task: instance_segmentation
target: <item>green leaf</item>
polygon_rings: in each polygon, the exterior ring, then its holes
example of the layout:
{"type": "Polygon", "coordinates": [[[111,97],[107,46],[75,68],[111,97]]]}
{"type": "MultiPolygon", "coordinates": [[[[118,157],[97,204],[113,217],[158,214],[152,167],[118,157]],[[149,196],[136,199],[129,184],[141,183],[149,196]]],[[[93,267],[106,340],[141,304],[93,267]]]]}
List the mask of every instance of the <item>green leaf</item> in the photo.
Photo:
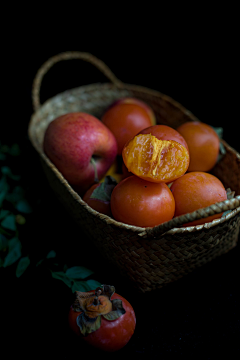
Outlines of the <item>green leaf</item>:
{"type": "MultiPolygon", "coordinates": [[[[226,150],[222,142],[220,142],[219,154],[217,160],[218,163],[226,153],[226,150]]],[[[217,134],[220,140],[221,139],[223,138],[223,128],[221,127],[215,127],[211,126],[215,131],[217,134]]]]}
{"type": "Polygon", "coordinates": [[[94,189],[90,197],[90,198],[108,202],[111,198],[111,194],[114,188],[117,184],[117,181],[111,176],[106,176],[104,180],[99,186],[94,189]]]}
{"type": "Polygon", "coordinates": [[[92,290],[89,285],[88,285],[86,281],[74,281],[71,288],[73,293],[76,291],[80,291],[85,292],[92,290]]]}
{"type": "Polygon", "coordinates": [[[28,256],[21,258],[18,263],[16,270],[16,277],[18,277],[19,278],[25,271],[29,265],[30,264],[30,260],[28,256]]]}
{"type": "Polygon", "coordinates": [[[56,252],[53,250],[51,250],[47,255],[46,258],[48,259],[57,257],[56,256],[56,252]]]}
{"type": "Polygon", "coordinates": [[[5,198],[7,194],[9,189],[9,185],[8,184],[5,176],[3,176],[0,180],[0,206],[2,206],[3,201],[5,198]]]}
{"type": "Polygon", "coordinates": [[[0,220],[1,220],[7,216],[7,215],[11,213],[7,210],[1,209],[0,212],[0,220]]]}
{"type": "Polygon", "coordinates": [[[79,327],[80,331],[83,336],[85,336],[99,329],[101,325],[101,316],[98,316],[94,319],[90,319],[90,318],[85,316],[83,311],[77,318],[77,324],[79,327]]]}
{"type": "Polygon", "coordinates": [[[2,227],[3,227],[10,230],[14,231],[16,230],[16,226],[15,217],[13,214],[9,214],[9,215],[5,217],[1,223],[2,227]]]}
{"type": "Polygon", "coordinates": [[[44,259],[39,260],[36,264],[36,267],[40,265],[44,262],[44,259]]]}
{"type": "Polygon", "coordinates": [[[224,212],[223,213],[221,217],[223,217],[229,213],[231,213],[232,210],[228,210],[224,212]]]}
{"type": "Polygon", "coordinates": [[[16,156],[20,155],[21,152],[20,149],[19,145],[16,143],[11,146],[5,144],[1,145],[0,143],[0,151],[5,154],[8,154],[12,156],[16,156]]]}
{"type": "Polygon", "coordinates": [[[63,281],[67,286],[71,288],[72,286],[72,280],[68,278],[68,275],[67,277],[66,273],[59,271],[61,272],[52,272],[52,277],[59,280],[63,281]]]}
{"type": "Polygon", "coordinates": [[[7,249],[8,245],[8,241],[6,237],[2,234],[0,232],[0,251],[3,251],[7,249]]]}
{"type": "Polygon", "coordinates": [[[21,246],[21,243],[18,237],[14,236],[16,237],[14,237],[9,240],[8,241],[8,245],[9,251],[13,250],[16,246],[18,246],[19,243],[21,246]]]}
{"type": "Polygon", "coordinates": [[[102,285],[101,283],[95,280],[91,279],[85,281],[91,290],[95,290],[97,287],[101,287],[102,285]]]}
{"type": "Polygon", "coordinates": [[[108,313],[103,315],[104,318],[110,321],[111,321],[115,320],[121,316],[126,313],[126,310],[124,309],[122,304],[122,300],[118,299],[114,299],[113,301],[112,299],[112,311],[108,313]]]}
{"type": "Polygon", "coordinates": [[[86,278],[92,274],[93,274],[93,271],[82,266],[75,266],[68,269],[67,268],[66,274],[69,278],[76,279],[81,279],[81,280],[86,278]]]}
{"type": "Polygon", "coordinates": [[[223,137],[223,128],[221,127],[215,127],[211,126],[215,131],[220,139],[223,137]]]}
{"type": "Polygon", "coordinates": [[[19,145],[16,143],[12,145],[9,150],[9,154],[13,156],[19,156],[21,153],[19,145]]]}
{"type": "Polygon", "coordinates": [[[69,267],[65,264],[64,263],[63,270],[65,273],[66,271],[68,268],[69,267]]]}
{"type": "Polygon", "coordinates": [[[3,267],[6,267],[11,265],[17,261],[21,256],[21,243],[18,238],[14,238],[8,241],[9,251],[4,260],[3,267]]]}
{"type": "Polygon", "coordinates": [[[15,208],[20,212],[28,214],[32,212],[32,209],[30,205],[26,199],[21,199],[23,200],[18,201],[15,208]]]}
{"type": "Polygon", "coordinates": [[[7,229],[14,231],[16,230],[16,225],[15,216],[13,214],[9,214],[9,215],[5,217],[1,223],[1,226],[7,229]]]}
{"type": "Polygon", "coordinates": [[[225,155],[226,154],[226,150],[223,144],[223,143],[220,142],[220,153],[221,155],[225,155]]]}
{"type": "Polygon", "coordinates": [[[11,233],[10,233],[4,229],[0,226],[0,233],[8,236],[11,236],[11,233]]]}
{"type": "Polygon", "coordinates": [[[23,199],[24,199],[25,193],[24,189],[20,186],[18,185],[14,187],[11,193],[8,193],[6,197],[6,200],[14,204],[23,199]]]}
{"type": "Polygon", "coordinates": [[[20,180],[21,176],[19,175],[14,175],[11,170],[8,166],[2,166],[1,169],[2,174],[7,176],[12,179],[17,181],[20,180]]]}

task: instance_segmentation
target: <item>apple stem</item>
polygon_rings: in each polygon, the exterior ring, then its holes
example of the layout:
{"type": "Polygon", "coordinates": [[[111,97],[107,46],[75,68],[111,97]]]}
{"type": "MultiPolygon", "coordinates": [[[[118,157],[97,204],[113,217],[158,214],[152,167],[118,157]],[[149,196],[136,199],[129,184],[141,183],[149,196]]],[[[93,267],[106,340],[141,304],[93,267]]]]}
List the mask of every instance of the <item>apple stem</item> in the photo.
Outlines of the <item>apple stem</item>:
{"type": "Polygon", "coordinates": [[[92,157],[90,161],[94,168],[94,178],[95,176],[94,180],[97,184],[99,181],[97,170],[96,163],[93,157],[92,157]]]}

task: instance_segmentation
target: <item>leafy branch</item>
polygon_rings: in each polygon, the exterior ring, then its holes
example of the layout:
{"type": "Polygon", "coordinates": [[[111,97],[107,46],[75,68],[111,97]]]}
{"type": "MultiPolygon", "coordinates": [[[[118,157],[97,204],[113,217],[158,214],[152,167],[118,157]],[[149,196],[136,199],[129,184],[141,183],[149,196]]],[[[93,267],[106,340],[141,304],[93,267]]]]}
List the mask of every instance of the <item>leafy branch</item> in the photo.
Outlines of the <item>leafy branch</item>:
{"type": "Polygon", "coordinates": [[[10,146],[0,144],[0,221],[0,267],[5,268],[18,262],[16,269],[16,275],[17,277],[21,276],[30,264],[30,260],[28,256],[22,256],[22,245],[19,236],[19,228],[26,223],[26,216],[32,212],[32,209],[25,196],[25,191],[20,184],[21,176],[15,173],[5,164],[9,162],[9,157],[16,157],[20,155],[20,150],[17,144],[10,146]]]}
{"type": "Polygon", "coordinates": [[[29,267],[31,263],[34,267],[45,266],[50,270],[52,278],[63,281],[73,291],[87,291],[101,285],[99,282],[89,278],[94,272],[82,266],[76,266],[69,268],[65,265],[61,268],[56,262],[56,252],[53,250],[49,252],[45,258],[35,263],[31,259],[31,257],[21,240],[23,226],[27,226],[28,216],[34,211],[27,199],[25,190],[21,183],[21,175],[17,174],[9,167],[9,163],[13,165],[13,158],[17,158],[22,154],[17,144],[10,146],[0,144],[0,268],[6,268],[15,266],[15,274],[17,278],[21,277],[29,267]]]}
{"type": "Polygon", "coordinates": [[[101,283],[97,281],[90,278],[90,276],[95,273],[91,270],[83,266],[74,266],[69,268],[66,264],[59,269],[59,264],[54,261],[56,257],[56,252],[52,249],[43,260],[42,258],[35,266],[41,266],[43,265],[50,270],[52,277],[63,282],[70,288],[71,288],[72,292],[79,291],[88,291],[93,289],[101,285],[101,283]]]}

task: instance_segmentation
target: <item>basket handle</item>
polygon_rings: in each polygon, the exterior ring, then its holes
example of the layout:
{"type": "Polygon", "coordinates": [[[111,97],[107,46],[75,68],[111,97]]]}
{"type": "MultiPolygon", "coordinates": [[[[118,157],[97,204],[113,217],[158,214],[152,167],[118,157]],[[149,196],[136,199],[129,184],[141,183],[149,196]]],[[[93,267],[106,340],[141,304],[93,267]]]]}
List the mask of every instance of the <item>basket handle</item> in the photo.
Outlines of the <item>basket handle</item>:
{"type": "Polygon", "coordinates": [[[146,228],[143,232],[138,234],[139,236],[144,237],[154,237],[162,235],[166,232],[176,227],[178,227],[186,223],[213,215],[230,210],[233,210],[240,206],[240,196],[233,197],[234,198],[213,204],[213,205],[203,208],[187,214],[176,217],[169,221],[159,225],[152,228],[146,228]]]}
{"type": "Polygon", "coordinates": [[[105,63],[91,54],[90,53],[74,51],[69,51],[71,52],[66,52],[60,53],[48,59],[38,70],[33,82],[32,92],[32,96],[33,108],[35,112],[40,106],[40,90],[42,81],[44,76],[49,70],[53,65],[60,61],[65,60],[78,59],[83,60],[90,63],[100,70],[111,82],[117,86],[124,85],[112,72],[105,63]]]}

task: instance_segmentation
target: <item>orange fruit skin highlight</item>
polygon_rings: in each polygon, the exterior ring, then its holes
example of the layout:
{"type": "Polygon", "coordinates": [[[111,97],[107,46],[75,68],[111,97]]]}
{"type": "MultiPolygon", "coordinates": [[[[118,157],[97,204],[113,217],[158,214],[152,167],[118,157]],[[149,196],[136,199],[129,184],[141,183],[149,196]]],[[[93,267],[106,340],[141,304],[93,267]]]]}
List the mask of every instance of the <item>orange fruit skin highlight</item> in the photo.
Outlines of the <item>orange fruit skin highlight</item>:
{"type": "Polygon", "coordinates": [[[111,197],[111,207],[113,218],[118,221],[131,225],[142,227],[152,227],[173,219],[175,208],[175,203],[174,198],[168,186],[164,183],[153,183],[142,179],[134,175],[131,176],[126,178],[119,183],[113,190],[111,197]]]}
{"type": "MultiPolygon", "coordinates": [[[[208,173],[202,172],[190,172],[173,182],[171,186],[171,190],[175,200],[175,212],[174,217],[189,213],[194,211],[211,205],[217,202],[227,200],[227,195],[224,186],[220,180],[216,177],[208,173]]],[[[213,220],[221,217],[222,213],[216,214],[203,219],[196,220],[185,224],[182,226],[191,226],[198,225],[213,221],[213,220]]]]}
{"type": "Polygon", "coordinates": [[[179,132],[172,128],[168,126],[164,125],[154,125],[140,131],[139,134],[150,134],[156,137],[157,139],[162,140],[173,140],[179,143],[188,149],[188,146],[186,141],[182,135],[179,132]]]}
{"type": "Polygon", "coordinates": [[[188,145],[190,156],[190,162],[189,166],[188,171],[201,171],[208,172],[213,168],[217,161],[219,152],[220,142],[218,135],[212,127],[204,123],[196,121],[191,122],[187,122],[183,124],[176,129],[185,139],[188,145]]]}
{"type": "Polygon", "coordinates": [[[163,182],[168,183],[173,181],[184,174],[187,170],[189,165],[189,152],[184,146],[177,142],[172,140],[160,140],[150,134],[139,134],[125,144],[122,154],[123,160],[128,170],[128,171],[141,178],[155,183],[163,182]]]}
{"type": "Polygon", "coordinates": [[[130,98],[125,98],[119,100],[110,106],[107,110],[103,115],[101,119],[103,124],[111,130],[117,141],[118,149],[118,155],[121,155],[124,146],[126,142],[135,136],[139,131],[156,123],[155,115],[151,108],[146,104],[138,99],[130,98]]]}

